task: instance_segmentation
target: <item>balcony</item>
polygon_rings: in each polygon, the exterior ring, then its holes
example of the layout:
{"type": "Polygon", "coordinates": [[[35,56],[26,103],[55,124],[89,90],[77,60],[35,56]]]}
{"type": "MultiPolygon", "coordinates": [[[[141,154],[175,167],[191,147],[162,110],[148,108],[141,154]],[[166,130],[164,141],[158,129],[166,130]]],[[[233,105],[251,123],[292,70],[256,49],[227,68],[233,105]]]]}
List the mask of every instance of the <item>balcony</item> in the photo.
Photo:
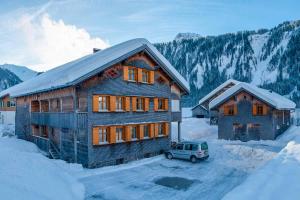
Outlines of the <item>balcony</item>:
{"type": "Polygon", "coordinates": [[[79,113],[69,112],[71,113],[51,112],[47,113],[47,112],[42,113],[38,112],[32,112],[31,115],[31,124],[43,125],[60,128],[81,129],[87,128],[87,113],[79,113]]]}

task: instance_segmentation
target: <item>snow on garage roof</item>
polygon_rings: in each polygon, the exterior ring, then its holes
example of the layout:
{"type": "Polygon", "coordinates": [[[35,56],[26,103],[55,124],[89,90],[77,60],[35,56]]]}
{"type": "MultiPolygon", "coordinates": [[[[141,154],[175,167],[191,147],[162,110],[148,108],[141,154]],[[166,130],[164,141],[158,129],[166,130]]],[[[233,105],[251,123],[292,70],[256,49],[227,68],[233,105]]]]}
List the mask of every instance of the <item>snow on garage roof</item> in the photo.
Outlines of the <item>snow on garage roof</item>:
{"type": "Polygon", "coordinates": [[[149,41],[143,38],[137,38],[116,45],[89,55],[83,57],[60,66],[41,74],[36,77],[17,85],[9,91],[10,96],[15,97],[22,96],[45,91],[66,87],[77,84],[83,81],[113,65],[141,51],[146,51],[154,60],[160,64],[163,69],[181,88],[185,93],[189,93],[189,85],[187,82],[168,61],[149,41]]]}
{"type": "Polygon", "coordinates": [[[229,85],[230,84],[235,84],[235,85],[241,82],[238,81],[233,79],[230,79],[226,81],[213,90],[208,94],[201,99],[199,100],[199,104],[202,104],[203,103],[207,100],[213,96],[225,87],[229,85]]]}
{"type": "Polygon", "coordinates": [[[285,97],[278,94],[274,92],[271,92],[268,90],[263,89],[247,83],[241,82],[236,85],[230,88],[223,93],[219,96],[212,100],[209,104],[209,109],[212,109],[224,102],[233,95],[242,90],[246,91],[269,104],[279,110],[292,109],[296,108],[296,104],[292,101],[285,97]]]}

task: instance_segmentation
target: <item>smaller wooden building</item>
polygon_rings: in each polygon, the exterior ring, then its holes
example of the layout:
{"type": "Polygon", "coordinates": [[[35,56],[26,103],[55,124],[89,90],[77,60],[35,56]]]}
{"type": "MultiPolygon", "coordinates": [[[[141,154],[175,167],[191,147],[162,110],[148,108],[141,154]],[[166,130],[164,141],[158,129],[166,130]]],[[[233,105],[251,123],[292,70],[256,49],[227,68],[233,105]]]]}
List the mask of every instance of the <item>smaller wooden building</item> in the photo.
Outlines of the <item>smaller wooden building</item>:
{"type": "Polygon", "coordinates": [[[202,117],[206,118],[210,118],[210,119],[211,124],[217,124],[218,118],[217,120],[218,114],[219,113],[212,111],[210,111],[209,108],[209,103],[214,99],[220,95],[228,89],[237,84],[240,83],[240,82],[233,79],[229,79],[213,90],[201,99],[200,98],[199,104],[192,108],[192,115],[193,117],[202,118],[202,117]]]}
{"type": "Polygon", "coordinates": [[[259,88],[251,84],[240,82],[240,83],[232,87],[216,98],[209,103],[209,109],[218,113],[218,139],[239,140],[243,141],[254,140],[273,140],[290,126],[291,122],[291,111],[295,109],[295,103],[288,99],[274,92],[259,88]]]}

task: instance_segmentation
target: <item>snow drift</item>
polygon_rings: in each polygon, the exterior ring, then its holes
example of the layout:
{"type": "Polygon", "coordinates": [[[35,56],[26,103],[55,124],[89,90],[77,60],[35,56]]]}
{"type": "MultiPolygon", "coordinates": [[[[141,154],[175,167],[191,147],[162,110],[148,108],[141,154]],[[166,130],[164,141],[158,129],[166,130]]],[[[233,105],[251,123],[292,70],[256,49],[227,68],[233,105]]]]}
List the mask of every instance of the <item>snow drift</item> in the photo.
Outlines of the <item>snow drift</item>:
{"type": "Polygon", "coordinates": [[[19,139],[4,137],[0,138],[0,189],[1,199],[19,200],[23,199],[38,200],[44,199],[53,200],[59,199],[70,200],[84,199],[84,187],[74,178],[63,169],[64,165],[69,165],[64,162],[57,162],[53,160],[50,160],[39,152],[38,148],[33,144],[19,139]]]}

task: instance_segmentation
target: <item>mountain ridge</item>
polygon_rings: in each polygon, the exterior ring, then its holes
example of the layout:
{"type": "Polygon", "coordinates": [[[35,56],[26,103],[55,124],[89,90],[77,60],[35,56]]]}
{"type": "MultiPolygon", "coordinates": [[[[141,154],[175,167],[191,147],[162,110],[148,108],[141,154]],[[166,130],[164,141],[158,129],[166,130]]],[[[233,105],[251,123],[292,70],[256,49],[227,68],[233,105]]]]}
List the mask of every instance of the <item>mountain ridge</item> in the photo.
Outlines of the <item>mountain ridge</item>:
{"type": "Polygon", "coordinates": [[[184,98],[183,106],[193,106],[197,104],[200,99],[216,87],[230,78],[251,83],[289,97],[299,105],[300,95],[300,62],[298,58],[300,57],[300,20],[297,21],[285,22],[271,29],[261,29],[254,31],[240,31],[236,33],[229,33],[216,36],[210,36],[191,38],[189,36],[186,38],[182,37],[169,42],[159,43],[155,44],[156,47],[170,62],[189,82],[191,89],[191,95],[184,98]]]}

